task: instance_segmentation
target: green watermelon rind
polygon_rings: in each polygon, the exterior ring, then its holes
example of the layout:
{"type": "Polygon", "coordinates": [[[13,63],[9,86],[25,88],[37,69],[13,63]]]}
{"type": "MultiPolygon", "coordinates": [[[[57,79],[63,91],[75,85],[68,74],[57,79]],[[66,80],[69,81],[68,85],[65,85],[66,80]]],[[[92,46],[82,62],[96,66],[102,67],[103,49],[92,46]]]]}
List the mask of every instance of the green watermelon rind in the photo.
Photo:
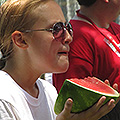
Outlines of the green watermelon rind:
{"type": "Polygon", "coordinates": [[[116,101],[119,96],[119,93],[113,89],[115,91],[115,95],[113,94],[105,94],[94,91],[96,92],[93,92],[92,90],[84,88],[85,87],[80,87],[80,86],[66,79],[58,95],[54,108],[55,113],[57,114],[61,113],[62,109],[63,111],[64,105],[65,103],[68,98],[72,98],[73,100],[73,104],[71,112],[73,113],[77,113],[85,110],[89,108],[95,104],[100,98],[102,96],[106,96],[106,100],[105,100],[104,104],[110,100],[112,98],[116,101]],[[84,95],[85,94],[87,95],[84,95]]]}

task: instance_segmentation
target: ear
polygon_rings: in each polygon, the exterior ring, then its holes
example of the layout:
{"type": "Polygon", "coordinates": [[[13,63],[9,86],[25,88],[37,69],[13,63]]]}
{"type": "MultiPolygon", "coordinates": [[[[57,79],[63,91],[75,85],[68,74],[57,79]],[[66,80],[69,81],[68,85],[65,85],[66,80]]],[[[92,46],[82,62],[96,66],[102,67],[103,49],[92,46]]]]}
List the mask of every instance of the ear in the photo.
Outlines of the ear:
{"type": "Polygon", "coordinates": [[[15,31],[14,33],[13,31],[11,38],[12,36],[12,40],[14,44],[23,49],[29,48],[28,47],[28,45],[24,39],[23,34],[19,31],[15,31]]]}

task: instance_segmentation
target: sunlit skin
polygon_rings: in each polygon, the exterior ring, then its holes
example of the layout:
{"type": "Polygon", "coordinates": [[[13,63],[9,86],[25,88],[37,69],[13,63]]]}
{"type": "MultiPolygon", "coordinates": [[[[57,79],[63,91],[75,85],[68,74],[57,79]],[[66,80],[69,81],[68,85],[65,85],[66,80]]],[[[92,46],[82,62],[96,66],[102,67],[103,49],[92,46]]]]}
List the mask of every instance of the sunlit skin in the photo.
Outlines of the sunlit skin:
{"type": "MultiPolygon", "coordinates": [[[[72,39],[68,32],[66,30],[66,35],[65,39],[61,42],[57,40],[53,39],[53,34],[52,36],[51,32],[44,31],[42,32],[37,31],[39,32],[34,32],[32,37],[31,38],[30,44],[31,44],[29,48],[30,52],[31,55],[32,53],[36,61],[31,63],[35,63],[36,64],[31,66],[35,67],[33,66],[39,66],[38,71],[42,72],[65,72],[67,69],[69,65],[68,59],[69,45],[69,44],[72,40],[72,39]],[[41,68],[42,71],[39,70],[39,68],[41,68]],[[46,37],[46,32],[47,32],[47,36],[46,37]],[[39,49],[34,49],[34,48],[38,48],[39,49]]],[[[51,2],[44,6],[44,9],[42,6],[42,14],[40,18],[40,20],[42,16],[43,17],[42,20],[43,21],[39,20],[38,21],[34,26],[32,29],[47,28],[48,28],[52,27],[54,23],[59,22],[61,22],[65,23],[66,22],[64,18],[63,14],[59,6],[56,3],[57,7],[55,7],[55,3],[51,2]],[[51,9],[52,6],[52,11],[51,9]],[[48,12],[49,11],[51,12],[48,12]],[[54,12],[55,11],[57,12],[54,12]]],[[[36,70],[36,67],[35,68],[36,70]]]]}
{"type": "MultiPolygon", "coordinates": [[[[72,38],[68,32],[66,31],[65,37],[63,41],[62,42],[54,39],[52,33],[48,31],[37,31],[30,33],[25,34],[18,31],[15,31],[12,35],[12,39],[14,43],[14,55],[8,60],[4,69],[4,70],[10,74],[19,85],[29,93],[34,96],[37,97],[38,93],[38,90],[35,84],[36,81],[40,75],[46,72],[65,72],[67,69],[69,65],[68,56],[69,49],[69,45],[72,40],[72,38]]],[[[40,14],[40,16],[38,20],[35,24],[32,29],[41,29],[50,28],[57,22],[66,22],[61,9],[56,2],[52,1],[48,1],[43,7],[42,5],[42,10],[40,7],[35,10],[33,14],[40,14]]]]}

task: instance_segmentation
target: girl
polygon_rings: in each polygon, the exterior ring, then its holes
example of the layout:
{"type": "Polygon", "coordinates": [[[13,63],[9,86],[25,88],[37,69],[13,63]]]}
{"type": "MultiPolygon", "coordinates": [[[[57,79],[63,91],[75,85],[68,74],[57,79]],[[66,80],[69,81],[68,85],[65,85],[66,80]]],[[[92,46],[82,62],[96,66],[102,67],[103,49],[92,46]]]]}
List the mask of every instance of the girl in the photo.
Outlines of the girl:
{"type": "Polygon", "coordinates": [[[105,98],[104,96],[90,109],[86,111],[79,114],[72,114],[70,113],[72,106],[72,100],[68,99],[66,102],[65,107],[62,113],[56,117],[54,110],[54,105],[57,95],[56,89],[50,84],[46,81],[39,79],[40,76],[44,73],[48,73],[55,72],[57,73],[66,71],[69,65],[68,59],[69,45],[72,40],[72,29],[71,25],[66,23],[64,16],[58,4],[53,0],[8,0],[1,6],[0,11],[0,47],[2,56],[1,57],[1,61],[4,66],[1,67],[3,68],[0,72],[0,119],[3,120],[56,120],[54,119],[61,120],[85,120],[89,119],[92,120],[96,120],[101,117],[105,114],[109,112],[115,105],[114,100],[110,100],[109,103],[101,107],[103,102],[104,102],[105,98]]]}

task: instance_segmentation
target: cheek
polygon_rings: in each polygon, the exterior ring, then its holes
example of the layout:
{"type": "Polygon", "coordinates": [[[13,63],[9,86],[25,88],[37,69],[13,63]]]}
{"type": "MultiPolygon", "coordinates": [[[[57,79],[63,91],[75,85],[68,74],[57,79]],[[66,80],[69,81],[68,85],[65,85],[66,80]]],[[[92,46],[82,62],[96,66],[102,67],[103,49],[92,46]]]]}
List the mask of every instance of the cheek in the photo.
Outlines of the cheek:
{"type": "Polygon", "coordinates": [[[48,34],[44,34],[47,32],[43,31],[45,32],[37,32],[33,35],[35,36],[32,36],[33,40],[32,38],[32,43],[31,44],[35,49],[39,49],[38,53],[39,52],[44,53],[45,52],[46,54],[49,50],[53,39],[52,38],[51,33],[50,35],[48,34]]]}
{"type": "Polygon", "coordinates": [[[41,59],[41,61],[45,61],[47,55],[48,58],[49,56],[48,57],[50,46],[52,40],[49,40],[51,39],[47,37],[47,34],[46,36],[44,35],[39,34],[39,32],[38,32],[34,34],[35,35],[31,37],[33,38],[29,41],[29,49],[28,47],[29,51],[28,51],[31,56],[34,56],[34,59],[37,60],[38,58],[39,62],[41,59]]]}
{"type": "Polygon", "coordinates": [[[48,72],[59,72],[57,73],[65,72],[68,68],[69,64],[68,57],[67,55],[59,55],[58,52],[61,46],[61,43],[55,42],[53,42],[50,47],[46,50],[48,51],[44,50],[45,51],[47,52],[45,52],[44,57],[46,59],[45,62],[46,60],[46,65],[47,65],[49,70],[52,70],[48,72]]]}

